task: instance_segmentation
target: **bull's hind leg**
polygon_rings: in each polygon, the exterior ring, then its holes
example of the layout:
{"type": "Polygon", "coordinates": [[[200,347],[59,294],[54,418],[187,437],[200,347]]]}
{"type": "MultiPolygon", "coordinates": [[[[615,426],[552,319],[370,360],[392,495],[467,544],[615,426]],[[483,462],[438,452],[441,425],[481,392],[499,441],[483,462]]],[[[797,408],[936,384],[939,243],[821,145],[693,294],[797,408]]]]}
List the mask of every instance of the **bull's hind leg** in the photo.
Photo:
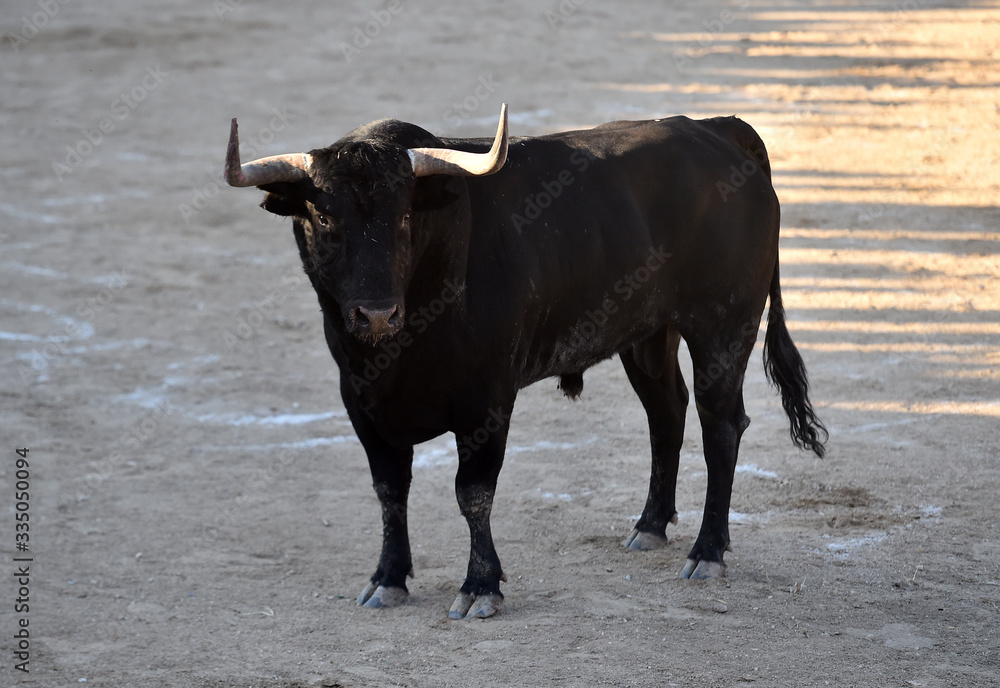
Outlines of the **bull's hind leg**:
{"type": "Polygon", "coordinates": [[[647,414],[651,447],[651,473],[647,500],[641,516],[624,544],[633,550],[646,550],[665,545],[667,541],[665,534],[668,523],[676,523],[675,492],[680,450],[682,443],[687,405],[689,397],[677,360],[677,353],[680,337],[676,330],[665,328],[620,354],[627,375],[647,414]]]}
{"type": "Polygon", "coordinates": [[[688,340],[695,371],[695,397],[701,425],[708,478],[706,499],[701,529],[681,574],[683,578],[701,579],[725,576],[724,553],[730,546],[728,522],[733,482],[740,440],[750,421],[745,412],[742,387],[748,358],[754,341],[756,328],[744,328],[746,332],[731,340],[714,339],[709,346],[688,340]]]}
{"type": "Polygon", "coordinates": [[[480,415],[473,416],[475,421],[468,424],[466,429],[455,431],[460,463],[456,477],[456,494],[460,509],[468,524],[471,542],[470,555],[466,579],[449,612],[449,617],[453,619],[488,618],[502,609],[503,597],[498,583],[506,580],[492,539],[490,519],[498,476],[502,465],[513,404],[497,405],[480,415]]]}

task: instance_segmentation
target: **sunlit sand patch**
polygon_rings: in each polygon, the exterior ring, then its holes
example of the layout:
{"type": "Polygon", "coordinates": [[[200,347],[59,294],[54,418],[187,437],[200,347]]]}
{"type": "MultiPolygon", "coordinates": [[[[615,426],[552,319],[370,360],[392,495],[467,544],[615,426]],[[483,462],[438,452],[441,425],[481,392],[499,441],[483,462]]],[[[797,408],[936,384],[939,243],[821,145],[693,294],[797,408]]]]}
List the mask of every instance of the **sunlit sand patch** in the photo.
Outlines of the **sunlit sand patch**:
{"type": "MultiPolygon", "coordinates": [[[[801,270],[788,270],[783,278],[786,305],[790,308],[813,309],[817,308],[886,311],[904,310],[929,313],[922,320],[946,321],[945,311],[953,313],[979,311],[994,313],[996,306],[995,286],[1000,278],[1000,254],[957,254],[937,251],[891,250],[870,250],[854,248],[802,248],[788,247],[781,250],[780,259],[783,266],[799,266],[801,270]]],[[[1000,324],[986,323],[964,329],[962,324],[935,322],[933,326],[942,332],[987,336],[1000,333],[1000,324]]],[[[913,333],[921,333],[920,327],[915,327],[913,333]]]]}
{"type": "Polygon", "coordinates": [[[912,289],[905,289],[875,292],[871,290],[859,291],[844,289],[840,290],[791,290],[783,291],[784,306],[788,309],[836,309],[890,311],[897,309],[934,312],[949,311],[957,312],[982,311],[990,311],[996,300],[987,294],[968,294],[960,299],[953,293],[944,293],[912,289]]]}
{"type": "MultiPolygon", "coordinates": [[[[856,11],[839,6],[804,9],[734,6],[702,23],[703,31],[628,31],[619,38],[637,44],[652,44],[671,55],[682,77],[651,82],[629,81],[586,84],[584,88],[625,93],[635,100],[661,98],[666,94],[691,101],[684,111],[694,117],[737,113],[753,125],[767,143],[779,195],[783,202],[850,204],[891,203],[899,205],[993,207],[1000,185],[994,141],[985,142],[981,127],[969,123],[992,123],[996,115],[996,90],[991,75],[998,54],[994,32],[984,29],[996,21],[994,8],[965,8],[959,13],[903,3],[856,11]],[[819,170],[856,170],[859,159],[879,162],[879,174],[850,177],[781,174],[788,161],[824,161],[819,170]],[[879,108],[873,122],[872,107],[879,108]]],[[[996,237],[969,236],[983,241],[996,237]]]]}
{"type": "Polygon", "coordinates": [[[891,291],[912,290],[920,285],[920,278],[876,277],[872,278],[858,277],[816,277],[782,276],[781,285],[783,292],[791,290],[838,291],[891,291]]]}
{"type": "Polygon", "coordinates": [[[923,375],[930,378],[950,380],[954,379],[973,380],[991,380],[1000,381],[1000,360],[997,365],[991,366],[956,368],[938,371],[924,371],[923,375]]]}
{"type": "Polygon", "coordinates": [[[964,276],[985,276],[1000,277],[1000,254],[991,254],[957,255],[953,252],[882,249],[877,250],[856,248],[816,248],[782,247],[780,253],[780,260],[783,265],[794,264],[843,264],[872,265],[886,268],[906,271],[917,270],[930,270],[940,267],[949,277],[964,276]]]}
{"type": "Polygon", "coordinates": [[[598,82],[600,83],[589,84],[588,87],[601,90],[617,91],[631,93],[653,93],[708,94],[720,94],[730,90],[722,85],[716,84],[693,83],[687,84],[679,84],[667,82],[661,83],[638,83],[598,82]]]}
{"type": "Polygon", "coordinates": [[[869,241],[914,240],[939,241],[987,241],[1000,242],[1000,233],[988,231],[931,231],[896,229],[887,230],[865,229],[831,229],[790,227],[781,229],[781,238],[828,239],[845,239],[869,241]]]}
{"type": "Polygon", "coordinates": [[[901,323],[881,321],[866,321],[854,320],[832,321],[826,320],[818,321],[798,320],[789,323],[789,331],[818,332],[854,332],[872,334],[929,335],[939,334],[952,335],[985,335],[1000,336],[1000,323],[922,321],[901,323]]]}
{"type": "MultiPolygon", "coordinates": [[[[806,38],[800,35],[797,41],[789,41],[785,44],[760,45],[749,47],[746,51],[747,57],[782,57],[793,56],[798,57],[821,58],[870,57],[877,47],[870,44],[859,44],[851,45],[828,43],[810,46],[802,44],[809,42],[806,38]]],[[[903,58],[910,57],[919,58],[925,56],[931,44],[904,43],[896,45],[895,55],[903,58]]]]}
{"type": "Polygon", "coordinates": [[[893,400],[887,401],[842,401],[816,404],[822,408],[870,413],[874,412],[904,414],[935,415],[967,415],[1000,418],[1000,400],[992,401],[956,401],[912,402],[893,400]]]}
{"type": "Polygon", "coordinates": [[[869,191],[874,187],[890,189],[897,183],[896,178],[878,174],[867,176],[860,175],[851,177],[833,175],[829,176],[816,175],[812,174],[800,176],[791,174],[784,176],[775,176],[774,182],[775,189],[781,199],[784,190],[793,188],[798,189],[817,189],[841,191],[862,190],[869,191]]]}
{"type": "Polygon", "coordinates": [[[852,342],[796,342],[797,349],[825,353],[865,353],[930,354],[927,361],[942,363],[955,363],[968,361],[970,355],[981,354],[995,347],[984,345],[925,343],[889,343],[867,344],[852,342]],[[949,358],[944,354],[962,354],[961,358],[949,358]]]}

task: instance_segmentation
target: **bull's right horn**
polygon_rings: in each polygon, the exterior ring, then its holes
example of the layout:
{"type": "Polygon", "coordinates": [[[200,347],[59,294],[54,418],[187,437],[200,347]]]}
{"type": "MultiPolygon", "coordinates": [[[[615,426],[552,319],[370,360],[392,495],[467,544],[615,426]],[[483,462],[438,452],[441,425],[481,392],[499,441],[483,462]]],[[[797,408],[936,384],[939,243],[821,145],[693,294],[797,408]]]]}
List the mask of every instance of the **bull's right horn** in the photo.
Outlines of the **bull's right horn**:
{"type": "Polygon", "coordinates": [[[228,184],[235,187],[245,187],[258,186],[278,182],[291,182],[308,177],[312,157],[306,153],[299,153],[279,155],[262,158],[241,165],[240,158],[237,119],[233,118],[231,124],[231,131],[227,151],[224,176],[228,184]]]}

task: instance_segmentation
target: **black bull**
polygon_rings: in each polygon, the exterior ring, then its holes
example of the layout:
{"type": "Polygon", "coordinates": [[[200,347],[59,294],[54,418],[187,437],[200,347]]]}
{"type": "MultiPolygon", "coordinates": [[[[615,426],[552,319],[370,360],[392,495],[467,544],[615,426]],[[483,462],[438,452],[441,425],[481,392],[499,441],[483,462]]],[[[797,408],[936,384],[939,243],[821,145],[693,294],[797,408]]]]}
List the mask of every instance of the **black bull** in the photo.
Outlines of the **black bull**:
{"type": "Polygon", "coordinates": [[[376,571],[357,602],[368,607],[394,606],[407,599],[406,579],[412,572],[406,509],[414,445],[453,431],[459,456],[455,494],[472,536],[467,576],[451,611],[451,617],[488,617],[501,609],[504,574],[491,537],[490,514],[517,391],[531,383],[557,375],[567,396],[580,395],[585,369],[617,353],[648,417],[653,465],[645,508],[625,546],[644,550],[664,543],[667,524],[676,521],[675,486],[689,393],[676,358],[681,337],[686,341],[694,365],[693,391],[702,428],[708,483],[702,526],[681,575],[686,578],[721,577],[729,544],[728,515],[740,439],[748,424],[742,393],[745,371],[768,296],[771,301],[764,347],[765,372],[780,391],[795,443],[822,456],[826,434],[809,401],[804,365],[786,329],[780,291],[778,261],[779,208],[763,143],[751,127],[737,118],[673,119],[611,123],[592,129],[510,141],[505,165],[487,176],[418,173],[409,151],[420,145],[479,153],[490,147],[489,140],[442,140],[414,125],[387,119],[359,128],[334,145],[307,154],[298,177],[263,183],[265,210],[292,218],[296,242],[323,311],[326,340],[340,370],[341,396],[367,456],[383,515],[383,545],[376,571]]]}

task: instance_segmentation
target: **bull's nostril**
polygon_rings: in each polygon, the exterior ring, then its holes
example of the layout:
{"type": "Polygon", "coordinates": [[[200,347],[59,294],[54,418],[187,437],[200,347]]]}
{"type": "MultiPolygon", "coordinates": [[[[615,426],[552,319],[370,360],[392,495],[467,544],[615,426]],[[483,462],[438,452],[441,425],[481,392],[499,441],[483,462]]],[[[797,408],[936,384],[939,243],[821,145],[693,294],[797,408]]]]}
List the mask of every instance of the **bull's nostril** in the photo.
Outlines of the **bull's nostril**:
{"type": "Polygon", "coordinates": [[[370,327],[370,321],[367,313],[367,309],[360,307],[355,307],[350,310],[350,317],[352,324],[358,327],[370,327]]]}

